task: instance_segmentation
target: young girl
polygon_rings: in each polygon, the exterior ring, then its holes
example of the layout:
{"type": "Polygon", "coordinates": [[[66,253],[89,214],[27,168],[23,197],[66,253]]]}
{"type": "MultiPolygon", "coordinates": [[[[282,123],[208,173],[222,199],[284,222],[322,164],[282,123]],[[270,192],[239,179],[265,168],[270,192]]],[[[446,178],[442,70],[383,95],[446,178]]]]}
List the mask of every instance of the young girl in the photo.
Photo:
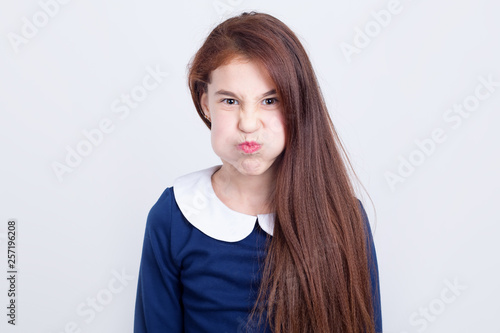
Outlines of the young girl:
{"type": "Polygon", "coordinates": [[[213,30],[189,65],[189,86],[197,112],[210,130],[212,147],[221,160],[221,164],[178,177],[171,187],[166,188],[148,215],[138,282],[134,333],[268,332],[285,333],[382,332],[377,260],[368,219],[362,204],[355,196],[343,158],[343,150],[329,115],[308,56],[295,34],[279,20],[267,14],[250,12],[228,19],[213,30]]]}

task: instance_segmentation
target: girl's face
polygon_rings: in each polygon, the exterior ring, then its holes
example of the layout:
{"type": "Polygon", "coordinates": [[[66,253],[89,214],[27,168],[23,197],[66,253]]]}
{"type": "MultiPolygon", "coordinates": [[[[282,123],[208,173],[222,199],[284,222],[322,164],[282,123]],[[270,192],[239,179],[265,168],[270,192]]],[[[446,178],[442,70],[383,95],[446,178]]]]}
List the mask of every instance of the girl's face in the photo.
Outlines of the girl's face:
{"type": "Polygon", "coordinates": [[[208,86],[207,93],[202,93],[201,104],[206,116],[211,119],[211,143],[214,151],[221,159],[226,167],[228,163],[244,175],[260,175],[266,171],[285,148],[285,127],[282,107],[275,90],[276,88],[272,80],[264,69],[260,67],[254,62],[235,57],[231,62],[216,69],[211,73],[211,82],[208,86]]]}

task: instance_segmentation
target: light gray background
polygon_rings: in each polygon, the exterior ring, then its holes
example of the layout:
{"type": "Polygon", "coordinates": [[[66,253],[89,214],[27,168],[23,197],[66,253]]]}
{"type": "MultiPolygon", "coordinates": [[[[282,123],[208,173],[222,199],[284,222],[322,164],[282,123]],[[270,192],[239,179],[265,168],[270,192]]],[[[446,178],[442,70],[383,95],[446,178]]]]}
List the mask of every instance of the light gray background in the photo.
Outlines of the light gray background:
{"type": "Polygon", "coordinates": [[[384,330],[389,333],[438,332],[500,332],[497,319],[499,311],[499,215],[497,209],[500,194],[498,144],[500,90],[498,84],[456,128],[443,118],[454,104],[472,103],[481,77],[500,83],[499,3],[485,0],[435,1],[424,0],[378,1],[256,1],[244,0],[196,1],[69,1],[44,22],[43,6],[37,1],[0,1],[0,182],[0,247],[1,277],[6,275],[6,228],[9,217],[19,220],[18,249],[19,271],[18,326],[6,325],[7,284],[3,277],[0,284],[0,332],[132,332],[138,269],[147,213],[164,189],[179,175],[221,163],[210,146],[210,133],[195,112],[186,83],[186,65],[211,29],[225,18],[249,9],[273,14],[294,29],[309,53],[334,122],[363,185],[373,199],[374,207],[366,195],[360,192],[372,225],[380,269],[384,330]],[[53,162],[65,163],[67,146],[74,150],[85,138],[81,131],[95,129],[105,117],[114,126],[71,173],[64,174],[60,182],[52,167],[53,162]],[[122,120],[111,106],[123,94],[139,91],[148,68],[170,73],[122,120]],[[385,175],[389,172],[397,173],[402,158],[423,156],[414,140],[427,141],[437,127],[446,138],[416,166],[414,171],[391,189],[385,175]],[[399,8],[388,24],[348,61],[341,50],[342,42],[353,45],[357,29],[376,28],[374,13],[389,8],[399,8]],[[34,16],[41,28],[17,48],[11,42],[13,34],[22,37],[23,17],[33,23],[34,16]],[[95,312],[87,303],[97,297],[105,304],[95,312]],[[114,274],[126,275],[120,284],[114,274]],[[65,330],[73,321],[77,328],[65,330]]]}

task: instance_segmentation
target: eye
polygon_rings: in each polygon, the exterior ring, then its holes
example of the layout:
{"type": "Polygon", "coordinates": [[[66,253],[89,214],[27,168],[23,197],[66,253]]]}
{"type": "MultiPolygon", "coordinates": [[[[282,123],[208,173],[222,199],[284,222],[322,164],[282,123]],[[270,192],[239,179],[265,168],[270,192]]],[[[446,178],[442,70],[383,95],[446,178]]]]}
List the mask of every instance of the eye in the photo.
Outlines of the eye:
{"type": "Polygon", "coordinates": [[[238,102],[234,99],[233,99],[228,98],[224,99],[220,102],[226,102],[224,101],[228,102],[225,104],[232,105],[233,105],[237,103],[238,102]]]}
{"type": "Polygon", "coordinates": [[[272,105],[277,103],[279,101],[275,98],[268,98],[264,100],[264,104],[268,105],[272,105]]]}

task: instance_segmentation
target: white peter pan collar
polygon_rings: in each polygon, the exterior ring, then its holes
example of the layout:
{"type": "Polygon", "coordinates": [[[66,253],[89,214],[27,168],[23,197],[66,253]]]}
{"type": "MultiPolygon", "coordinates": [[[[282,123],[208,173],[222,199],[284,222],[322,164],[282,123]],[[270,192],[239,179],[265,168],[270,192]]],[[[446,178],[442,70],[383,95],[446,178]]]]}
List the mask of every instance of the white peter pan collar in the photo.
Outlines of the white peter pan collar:
{"type": "Polygon", "coordinates": [[[205,234],[215,239],[228,242],[237,242],[247,237],[252,231],[257,220],[260,226],[264,231],[272,236],[274,225],[274,213],[264,214],[259,214],[256,216],[244,214],[233,210],[226,206],[216,195],[212,186],[211,177],[222,165],[217,165],[208,168],[190,173],[179,177],[174,180],[173,190],[175,199],[182,213],[192,225],[205,234]]]}

